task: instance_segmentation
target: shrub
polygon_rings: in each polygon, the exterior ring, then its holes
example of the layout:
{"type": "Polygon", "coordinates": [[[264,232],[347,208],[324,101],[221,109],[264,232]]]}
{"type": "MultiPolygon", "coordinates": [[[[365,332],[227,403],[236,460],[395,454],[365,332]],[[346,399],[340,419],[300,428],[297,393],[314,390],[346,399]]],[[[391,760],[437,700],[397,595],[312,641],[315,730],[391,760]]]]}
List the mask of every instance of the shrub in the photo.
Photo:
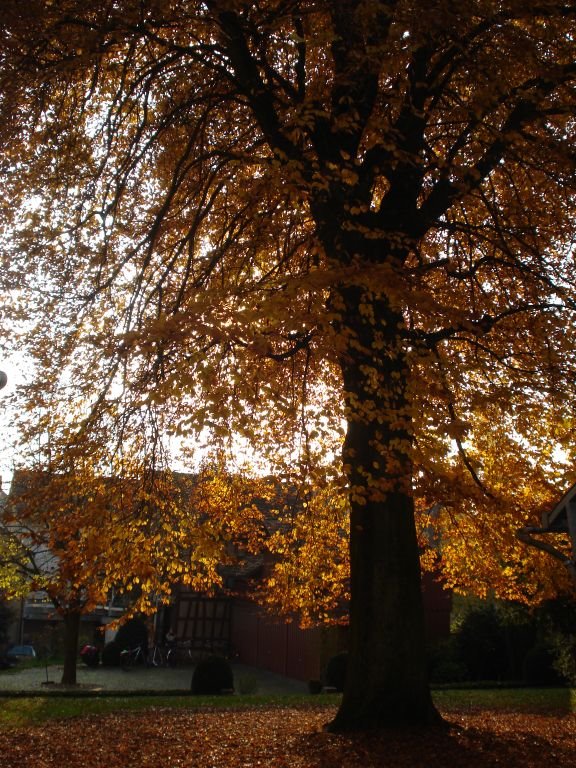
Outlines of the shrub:
{"type": "Polygon", "coordinates": [[[548,601],[542,604],[536,612],[536,616],[539,623],[539,641],[536,645],[546,647],[552,656],[552,665],[560,679],[569,682],[572,686],[576,685],[576,613],[574,600],[565,597],[548,601]]]}
{"type": "Polygon", "coordinates": [[[146,651],[148,643],[148,631],[145,623],[141,618],[133,617],[119,627],[118,631],[115,638],[115,642],[119,645],[121,650],[129,649],[133,649],[140,646],[146,651]]]}
{"type": "Polygon", "coordinates": [[[308,689],[310,693],[316,695],[322,693],[322,684],[320,680],[316,679],[312,679],[308,681],[308,689]]]}
{"type": "Polygon", "coordinates": [[[439,684],[463,682],[467,678],[467,668],[461,657],[456,635],[437,642],[430,648],[428,653],[429,663],[429,676],[430,682],[439,684]]]}
{"type": "Polygon", "coordinates": [[[348,652],[342,652],[330,658],[327,664],[325,673],[326,687],[334,688],[339,692],[343,692],[346,680],[348,660],[348,652]]]}
{"type": "Polygon", "coordinates": [[[233,673],[229,662],[224,658],[220,656],[208,656],[200,661],[195,668],[193,674],[191,684],[191,692],[195,695],[216,695],[227,692],[233,691],[234,687],[233,673]]]}
{"type": "Polygon", "coordinates": [[[554,667],[554,656],[551,650],[544,646],[536,646],[528,652],[524,661],[524,681],[530,685],[543,686],[558,685],[561,681],[560,677],[554,667]]]}
{"type": "Polygon", "coordinates": [[[117,641],[111,641],[104,646],[102,653],[101,661],[103,666],[112,667],[119,667],[121,659],[121,647],[117,641]]]}
{"type": "Polygon", "coordinates": [[[574,600],[566,597],[563,597],[543,602],[536,611],[536,617],[540,624],[542,633],[547,634],[549,631],[558,632],[566,636],[572,636],[576,635],[576,606],[574,600]]]}
{"type": "Polygon", "coordinates": [[[238,689],[240,694],[255,694],[258,690],[258,680],[256,676],[252,675],[244,675],[239,677],[238,682],[238,689]]]}
{"type": "MultiPolygon", "coordinates": [[[[493,680],[522,681],[537,685],[554,685],[564,680],[571,682],[576,681],[576,615],[573,600],[557,599],[542,604],[534,611],[512,602],[484,602],[475,604],[466,612],[455,634],[459,658],[465,663],[468,680],[493,680]]],[[[431,664],[433,682],[443,682],[440,678],[446,676],[446,670],[441,668],[439,676],[431,664]]],[[[448,672],[453,675],[456,670],[448,668],[448,672]]]]}
{"type": "Polygon", "coordinates": [[[457,634],[457,640],[458,652],[468,671],[469,680],[501,680],[506,676],[508,669],[508,652],[505,632],[502,619],[493,603],[487,603],[470,609],[464,618],[457,634]]]}

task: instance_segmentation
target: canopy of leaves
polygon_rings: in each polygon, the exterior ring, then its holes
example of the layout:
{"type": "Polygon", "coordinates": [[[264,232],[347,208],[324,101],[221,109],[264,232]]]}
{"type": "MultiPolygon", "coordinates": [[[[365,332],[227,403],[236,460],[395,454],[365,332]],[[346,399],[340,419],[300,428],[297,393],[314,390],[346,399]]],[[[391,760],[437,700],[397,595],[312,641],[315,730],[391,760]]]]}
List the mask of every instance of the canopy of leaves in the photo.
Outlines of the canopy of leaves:
{"type": "MultiPolygon", "coordinates": [[[[77,452],[103,474],[108,456],[159,465],[172,459],[159,448],[162,437],[168,450],[194,439],[212,443],[298,485],[301,498],[339,499],[299,522],[292,534],[303,557],[328,509],[337,510],[325,533],[330,547],[346,501],[359,505],[384,499],[409,458],[408,486],[423,512],[441,503],[441,513],[422,517],[423,542],[436,527],[442,531],[441,562],[451,584],[528,600],[551,593],[563,582],[514,539],[514,531],[552,500],[557,485],[573,478],[576,391],[574,158],[575,8],[561,0],[525,1],[288,0],[202,2],[61,0],[4,0],[0,121],[5,318],[13,330],[13,344],[32,356],[40,376],[23,394],[28,406],[19,412],[24,436],[33,437],[50,425],[62,442],[61,460],[77,452]],[[345,424],[370,426],[368,458],[340,458],[345,424]]],[[[319,594],[313,585],[297,593],[296,606],[319,594]]],[[[277,575],[280,584],[294,583],[287,564],[277,575]]],[[[313,578],[329,576],[318,566],[313,578]]]]}
{"type": "Polygon", "coordinates": [[[262,513],[252,504],[256,484],[227,477],[206,466],[197,476],[171,475],[156,476],[150,484],[143,484],[139,476],[131,480],[96,476],[88,471],[71,475],[55,475],[20,471],[14,477],[12,491],[0,525],[5,544],[0,552],[0,585],[5,594],[13,596],[23,591],[44,591],[61,613],[89,613],[99,606],[107,605],[112,594],[125,596],[126,615],[157,610],[159,603],[168,601],[175,585],[183,583],[198,591],[210,590],[223,583],[221,565],[238,560],[232,544],[241,540],[244,552],[254,551],[258,541],[253,537],[262,513]]]}

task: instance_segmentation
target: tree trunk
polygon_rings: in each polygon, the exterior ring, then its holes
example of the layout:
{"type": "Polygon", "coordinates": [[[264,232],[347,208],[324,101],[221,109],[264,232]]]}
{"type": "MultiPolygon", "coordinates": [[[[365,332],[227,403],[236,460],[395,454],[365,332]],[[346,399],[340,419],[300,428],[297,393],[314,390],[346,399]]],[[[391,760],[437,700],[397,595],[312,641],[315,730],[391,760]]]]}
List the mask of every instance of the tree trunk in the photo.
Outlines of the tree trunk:
{"type": "Polygon", "coordinates": [[[418,548],[412,492],[411,415],[408,394],[409,372],[401,333],[402,317],[380,298],[371,302],[374,312],[366,311],[367,293],[358,287],[342,290],[344,309],[338,330],[348,341],[341,360],[347,409],[348,427],[344,447],[344,463],[351,496],[351,532],[350,536],[351,582],[350,636],[347,682],[341,706],[329,729],[339,731],[407,725],[426,725],[442,721],[432,703],[427,677],[426,646],[418,548]]]}
{"type": "Polygon", "coordinates": [[[350,638],[347,681],[340,709],[329,729],[336,731],[386,727],[402,724],[427,725],[440,721],[433,706],[428,685],[425,638],[419,564],[413,514],[413,501],[404,494],[391,494],[383,504],[353,505],[351,521],[351,587],[350,638]]]}
{"type": "Polygon", "coordinates": [[[64,666],[61,680],[61,684],[66,685],[76,685],[77,681],[77,664],[80,620],[81,616],[79,612],[73,611],[65,614],[63,618],[64,624],[64,666]]]}

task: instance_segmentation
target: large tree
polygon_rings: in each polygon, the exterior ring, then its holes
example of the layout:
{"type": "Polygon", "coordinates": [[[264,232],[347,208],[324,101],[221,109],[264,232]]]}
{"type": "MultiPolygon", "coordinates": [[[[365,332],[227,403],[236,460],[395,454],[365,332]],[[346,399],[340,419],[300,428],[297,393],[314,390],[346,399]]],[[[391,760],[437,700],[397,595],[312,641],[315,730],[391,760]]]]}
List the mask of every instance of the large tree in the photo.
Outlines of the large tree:
{"type": "MultiPolygon", "coordinates": [[[[270,468],[290,467],[307,501],[320,491],[347,499],[350,516],[351,607],[349,676],[334,729],[436,721],[426,677],[415,500],[425,509],[440,501],[453,526],[468,517],[489,543],[492,531],[530,507],[529,495],[520,501],[494,469],[503,457],[518,457],[524,474],[554,468],[553,446],[572,435],[575,394],[574,256],[575,6],[558,0],[474,0],[419,3],[409,0],[115,0],[6,1],[3,9],[2,140],[9,285],[35,294],[38,317],[33,339],[54,375],[72,383],[87,412],[75,435],[86,436],[104,418],[161,403],[177,437],[193,432],[238,447],[255,446],[270,468]],[[534,462],[526,457],[535,445],[544,449],[534,462]]],[[[13,309],[14,324],[28,312],[20,300],[13,309]]]]}

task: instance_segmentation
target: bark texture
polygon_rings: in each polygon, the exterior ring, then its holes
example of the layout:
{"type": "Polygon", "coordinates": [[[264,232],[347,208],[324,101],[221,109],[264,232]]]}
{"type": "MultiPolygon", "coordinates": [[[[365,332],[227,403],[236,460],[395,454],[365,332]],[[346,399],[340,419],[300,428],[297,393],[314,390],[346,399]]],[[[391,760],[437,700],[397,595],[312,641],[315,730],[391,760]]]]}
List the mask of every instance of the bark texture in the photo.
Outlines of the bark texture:
{"type": "Polygon", "coordinates": [[[81,613],[74,611],[65,614],[63,619],[65,632],[64,635],[64,663],[61,684],[73,686],[77,684],[77,664],[78,644],[81,613]]]}
{"type": "Polygon", "coordinates": [[[350,535],[351,581],[350,645],[347,681],[341,707],[330,728],[339,731],[404,724],[426,725],[442,722],[431,701],[427,677],[426,646],[418,545],[414,517],[414,502],[411,493],[413,467],[410,456],[411,434],[411,413],[408,392],[409,370],[401,334],[402,318],[384,298],[370,298],[368,291],[349,288],[342,291],[342,332],[349,342],[341,363],[348,411],[348,427],[344,447],[344,464],[351,490],[351,530],[350,535]],[[374,355],[375,345],[381,348],[381,355],[374,355]]]}

